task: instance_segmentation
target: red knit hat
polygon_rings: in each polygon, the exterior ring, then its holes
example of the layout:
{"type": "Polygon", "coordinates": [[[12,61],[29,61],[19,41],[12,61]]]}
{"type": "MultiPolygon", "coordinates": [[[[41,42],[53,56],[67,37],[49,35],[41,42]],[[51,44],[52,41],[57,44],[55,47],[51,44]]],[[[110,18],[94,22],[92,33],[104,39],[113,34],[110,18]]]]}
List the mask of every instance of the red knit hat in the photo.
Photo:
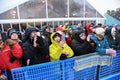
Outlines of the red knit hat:
{"type": "Polygon", "coordinates": [[[56,32],[60,33],[62,36],[62,32],[64,32],[64,31],[63,27],[57,27],[56,30],[56,32]]]}
{"type": "Polygon", "coordinates": [[[56,30],[56,32],[59,31],[65,32],[64,31],[63,27],[57,27],[56,30]]]}

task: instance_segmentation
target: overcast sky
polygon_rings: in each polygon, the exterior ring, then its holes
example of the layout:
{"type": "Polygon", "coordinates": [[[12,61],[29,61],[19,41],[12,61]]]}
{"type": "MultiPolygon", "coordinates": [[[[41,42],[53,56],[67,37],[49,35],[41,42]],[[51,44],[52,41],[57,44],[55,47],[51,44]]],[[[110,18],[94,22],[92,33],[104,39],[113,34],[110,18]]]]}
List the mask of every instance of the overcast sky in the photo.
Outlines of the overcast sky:
{"type": "Polygon", "coordinates": [[[120,8],[120,0],[87,0],[88,2],[92,4],[94,8],[95,8],[102,14],[103,14],[108,10],[116,10],[116,8],[120,8]]]}

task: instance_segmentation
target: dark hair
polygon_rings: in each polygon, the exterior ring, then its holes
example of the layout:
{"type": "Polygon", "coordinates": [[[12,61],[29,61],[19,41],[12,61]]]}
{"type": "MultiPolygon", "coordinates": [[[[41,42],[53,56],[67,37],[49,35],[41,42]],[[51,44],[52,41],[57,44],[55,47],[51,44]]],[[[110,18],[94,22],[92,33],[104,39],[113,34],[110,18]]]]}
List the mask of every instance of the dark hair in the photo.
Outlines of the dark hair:
{"type": "Polygon", "coordinates": [[[58,37],[62,36],[58,33],[55,33],[53,37],[52,36],[53,40],[57,35],[58,37]]]}

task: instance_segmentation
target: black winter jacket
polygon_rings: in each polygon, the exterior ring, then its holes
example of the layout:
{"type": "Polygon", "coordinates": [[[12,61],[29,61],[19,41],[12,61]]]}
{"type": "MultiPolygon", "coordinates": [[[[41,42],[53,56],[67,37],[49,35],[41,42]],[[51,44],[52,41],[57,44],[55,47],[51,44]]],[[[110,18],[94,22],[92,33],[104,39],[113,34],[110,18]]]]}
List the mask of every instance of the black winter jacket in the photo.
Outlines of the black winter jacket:
{"type": "Polygon", "coordinates": [[[79,34],[81,33],[77,32],[76,32],[74,36],[74,38],[71,43],[71,48],[72,48],[74,52],[74,56],[77,56],[90,53],[95,52],[96,47],[96,43],[93,41],[87,42],[89,41],[80,39],[79,34]]]}
{"type": "Polygon", "coordinates": [[[30,59],[30,64],[29,65],[39,64],[40,63],[47,62],[50,60],[46,58],[46,54],[47,56],[49,54],[49,50],[48,45],[45,40],[41,37],[38,37],[37,35],[37,45],[38,43],[37,47],[34,47],[33,44],[33,40],[28,39],[23,45],[23,52],[24,58],[27,62],[27,59],[30,59]]]}

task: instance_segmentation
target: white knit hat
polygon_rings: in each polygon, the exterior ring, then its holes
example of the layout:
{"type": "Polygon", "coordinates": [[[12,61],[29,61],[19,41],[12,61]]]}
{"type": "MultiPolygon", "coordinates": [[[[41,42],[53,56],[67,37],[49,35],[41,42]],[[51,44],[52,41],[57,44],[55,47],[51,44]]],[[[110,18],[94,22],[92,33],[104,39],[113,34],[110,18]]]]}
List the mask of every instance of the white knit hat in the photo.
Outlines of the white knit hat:
{"type": "Polygon", "coordinates": [[[115,32],[117,30],[113,27],[111,30],[111,33],[115,32]]]}
{"type": "Polygon", "coordinates": [[[96,34],[101,34],[106,31],[102,28],[100,27],[98,28],[96,28],[95,31],[96,34]]]}

